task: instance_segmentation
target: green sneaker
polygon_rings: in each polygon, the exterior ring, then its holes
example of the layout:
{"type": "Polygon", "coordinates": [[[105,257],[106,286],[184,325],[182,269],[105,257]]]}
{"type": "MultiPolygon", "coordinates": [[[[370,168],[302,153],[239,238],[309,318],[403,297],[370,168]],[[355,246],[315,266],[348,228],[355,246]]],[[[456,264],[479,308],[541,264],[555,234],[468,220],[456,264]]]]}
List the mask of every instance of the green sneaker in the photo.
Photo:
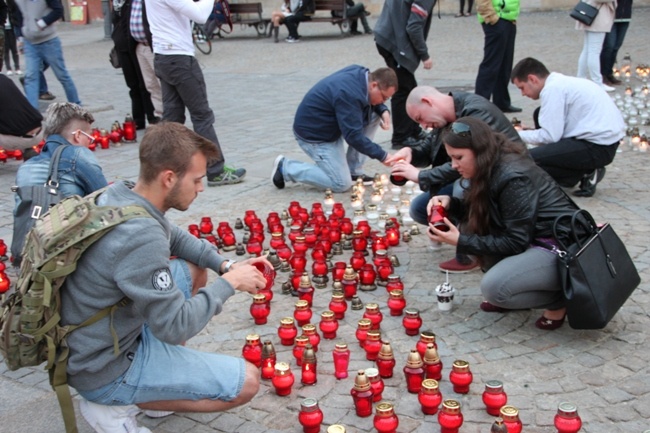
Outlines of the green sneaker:
{"type": "Polygon", "coordinates": [[[225,185],[234,184],[242,182],[246,174],[246,170],[242,168],[237,169],[232,167],[225,166],[223,171],[220,175],[209,177],[208,175],[207,182],[208,186],[218,186],[225,185]]]}

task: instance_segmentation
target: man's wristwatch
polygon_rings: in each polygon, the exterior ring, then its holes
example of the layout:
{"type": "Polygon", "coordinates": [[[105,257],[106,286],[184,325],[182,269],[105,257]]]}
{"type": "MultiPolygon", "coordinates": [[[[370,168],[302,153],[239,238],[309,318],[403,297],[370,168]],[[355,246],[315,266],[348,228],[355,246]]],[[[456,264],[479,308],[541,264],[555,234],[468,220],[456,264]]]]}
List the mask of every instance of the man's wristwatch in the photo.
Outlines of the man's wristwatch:
{"type": "Polygon", "coordinates": [[[222,275],[230,271],[231,268],[234,263],[235,265],[236,261],[234,260],[230,260],[230,259],[225,262],[225,267],[224,265],[222,275]]]}

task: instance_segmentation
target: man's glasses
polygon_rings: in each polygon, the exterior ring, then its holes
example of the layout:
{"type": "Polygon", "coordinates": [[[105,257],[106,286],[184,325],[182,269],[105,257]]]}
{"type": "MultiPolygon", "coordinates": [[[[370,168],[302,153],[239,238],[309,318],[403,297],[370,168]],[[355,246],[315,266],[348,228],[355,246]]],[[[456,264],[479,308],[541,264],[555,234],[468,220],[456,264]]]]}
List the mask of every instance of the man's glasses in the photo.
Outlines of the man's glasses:
{"type": "Polygon", "coordinates": [[[453,122],[450,127],[451,132],[455,134],[460,137],[471,137],[471,130],[469,125],[463,123],[457,122],[453,122]]]}
{"type": "Polygon", "coordinates": [[[378,89],[381,95],[384,102],[389,100],[392,97],[390,96],[385,94],[383,90],[382,89],[378,87],[378,89]]]}
{"type": "Polygon", "coordinates": [[[91,145],[95,143],[95,137],[81,130],[77,130],[73,132],[73,134],[80,133],[89,139],[90,142],[88,143],[91,145]]]}

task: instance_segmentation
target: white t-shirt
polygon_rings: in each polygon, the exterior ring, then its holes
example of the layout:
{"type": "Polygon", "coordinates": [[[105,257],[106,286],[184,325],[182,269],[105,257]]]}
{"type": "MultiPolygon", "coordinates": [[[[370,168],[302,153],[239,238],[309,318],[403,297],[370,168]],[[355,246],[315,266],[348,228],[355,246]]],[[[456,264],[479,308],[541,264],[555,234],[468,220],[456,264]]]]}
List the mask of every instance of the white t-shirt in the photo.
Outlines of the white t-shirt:
{"type": "Polygon", "coordinates": [[[152,35],[153,49],[154,53],[165,55],[185,55],[194,56],[194,47],[192,37],[192,27],[191,20],[202,25],[206,22],[213,8],[213,0],[145,0],[147,17],[152,35]]]}

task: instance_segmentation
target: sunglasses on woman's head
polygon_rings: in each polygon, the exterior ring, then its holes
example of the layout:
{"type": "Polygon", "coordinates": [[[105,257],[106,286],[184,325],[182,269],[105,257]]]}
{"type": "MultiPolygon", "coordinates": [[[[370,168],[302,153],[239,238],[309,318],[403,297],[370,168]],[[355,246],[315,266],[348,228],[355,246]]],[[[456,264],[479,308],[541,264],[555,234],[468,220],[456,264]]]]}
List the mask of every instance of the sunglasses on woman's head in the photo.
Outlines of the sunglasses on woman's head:
{"type": "Polygon", "coordinates": [[[450,127],[451,132],[455,134],[460,137],[471,137],[471,130],[469,125],[463,123],[457,122],[453,122],[450,127]]]}

